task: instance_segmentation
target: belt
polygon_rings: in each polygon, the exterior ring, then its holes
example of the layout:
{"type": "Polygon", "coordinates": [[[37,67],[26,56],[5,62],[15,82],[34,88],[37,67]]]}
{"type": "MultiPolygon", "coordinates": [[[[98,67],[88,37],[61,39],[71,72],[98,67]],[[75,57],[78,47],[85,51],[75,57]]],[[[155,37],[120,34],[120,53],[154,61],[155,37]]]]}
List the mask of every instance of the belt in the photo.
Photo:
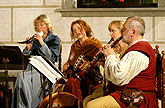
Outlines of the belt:
{"type": "Polygon", "coordinates": [[[145,95],[149,95],[154,94],[156,93],[153,91],[143,91],[144,96],[145,95]]]}

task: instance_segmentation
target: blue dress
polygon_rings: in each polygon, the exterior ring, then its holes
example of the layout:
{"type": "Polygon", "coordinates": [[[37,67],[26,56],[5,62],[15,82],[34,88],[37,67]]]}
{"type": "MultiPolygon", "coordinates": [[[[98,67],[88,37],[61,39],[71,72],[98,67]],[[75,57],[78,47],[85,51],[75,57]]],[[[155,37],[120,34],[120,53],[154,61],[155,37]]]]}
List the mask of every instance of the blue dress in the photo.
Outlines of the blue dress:
{"type": "MultiPolygon", "coordinates": [[[[19,74],[17,77],[15,84],[14,91],[13,95],[11,108],[37,108],[43,99],[42,96],[42,90],[41,86],[40,73],[36,70],[29,64],[28,63],[27,67],[24,72],[24,79],[23,76],[23,72],[19,73],[19,74]]],[[[32,47],[30,51],[27,51],[25,47],[24,52],[24,54],[28,55],[32,55],[45,56],[50,59],[53,63],[57,62],[60,54],[60,38],[57,36],[53,34],[49,34],[44,40],[45,45],[41,46],[38,40],[34,40],[33,43],[32,47]]]]}

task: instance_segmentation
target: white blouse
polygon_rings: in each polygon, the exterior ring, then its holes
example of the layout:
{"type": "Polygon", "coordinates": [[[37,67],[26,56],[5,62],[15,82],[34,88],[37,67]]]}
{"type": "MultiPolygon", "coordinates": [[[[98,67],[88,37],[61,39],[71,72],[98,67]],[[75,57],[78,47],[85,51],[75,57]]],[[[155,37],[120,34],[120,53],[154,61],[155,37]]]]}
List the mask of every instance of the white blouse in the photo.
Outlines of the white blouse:
{"type": "MultiPolygon", "coordinates": [[[[149,64],[149,58],[147,56],[140,52],[136,51],[131,51],[126,54],[125,55],[120,61],[118,61],[115,55],[111,55],[107,56],[105,63],[104,70],[105,68],[105,75],[108,80],[115,84],[119,86],[122,86],[129,83],[133,78],[139,74],[139,73],[147,68],[149,64]]],[[[141,41],[145,41],[143,40],[139,40],[135,42],[130,45],[129,46],[129,47],[136,43],[136,42],[141,41]]]]}

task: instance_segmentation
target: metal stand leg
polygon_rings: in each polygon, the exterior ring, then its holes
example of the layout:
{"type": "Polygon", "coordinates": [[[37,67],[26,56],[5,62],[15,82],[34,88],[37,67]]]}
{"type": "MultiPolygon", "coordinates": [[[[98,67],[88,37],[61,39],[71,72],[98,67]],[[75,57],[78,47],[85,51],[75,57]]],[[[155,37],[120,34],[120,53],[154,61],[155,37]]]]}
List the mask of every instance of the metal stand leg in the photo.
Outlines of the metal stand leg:
{"type": "Polygon", "coordinates": [[[49,108],[52,108],[52,84],[49,80],[48,82],[49,90],[49,108]]]}
{"type": "Polygon", "coordinates": [[[42,90],[42,94],[43,100],[46,96],[45,95],[45,82],[46,78],[43,74],[43,84],[41,84],[42,90]]]}
{"type": "Polygon", "coordinates": [[[3,58],[3,62],[5,66],[5,81],[6,83],[5,88],[6,96],[5,94],[6,102],[6,108],[9,108],[9,101],[8,88],[8,72],[7,65],[9,61],[8,58],[3,58]]]}

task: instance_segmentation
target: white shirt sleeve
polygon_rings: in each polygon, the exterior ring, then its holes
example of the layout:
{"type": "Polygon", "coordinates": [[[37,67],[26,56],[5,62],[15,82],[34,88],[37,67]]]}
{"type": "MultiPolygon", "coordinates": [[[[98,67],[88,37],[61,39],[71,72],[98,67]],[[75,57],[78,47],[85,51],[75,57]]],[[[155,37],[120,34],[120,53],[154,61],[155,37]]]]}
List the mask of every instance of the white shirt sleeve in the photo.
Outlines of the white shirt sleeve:
{"type": "Polygon", "coordinates": [[[128,52],[119,62],[117,59],[115,56],[116,55],[110,55],[106,58],[105,65],[105,75],[108,80],[117,85],[122,86],[129,83],[130,81],[131,80],[142,71],[146,69],[148,67],[149,63],[149,57],[148,57],[142,53],[137,51],[132,51],[128,52]]]}

